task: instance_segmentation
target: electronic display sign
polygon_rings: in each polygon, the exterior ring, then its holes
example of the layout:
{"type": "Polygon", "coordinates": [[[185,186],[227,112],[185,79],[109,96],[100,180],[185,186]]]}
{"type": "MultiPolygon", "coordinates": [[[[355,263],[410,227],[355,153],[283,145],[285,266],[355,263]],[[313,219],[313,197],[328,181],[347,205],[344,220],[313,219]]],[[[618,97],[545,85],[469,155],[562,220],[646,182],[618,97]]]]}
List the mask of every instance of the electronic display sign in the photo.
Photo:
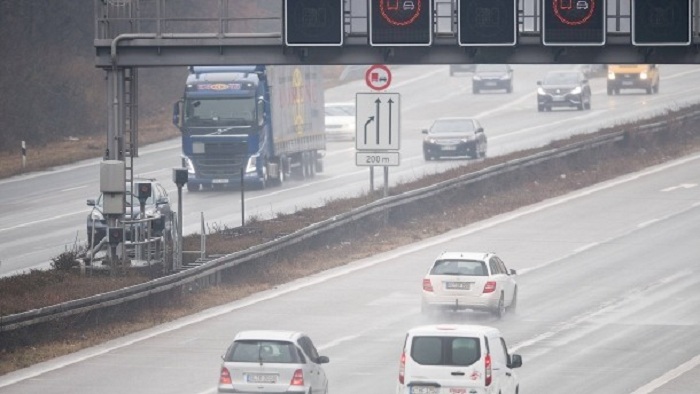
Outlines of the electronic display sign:
{"type": "Polygon", "coordinates": [[[428,46],[432,44],[433,23],[432,18],[432,0],[369,0],[369,31],[370,45],[375,46],[428,46]]]}
{"type": "Polygon", "coordinates": [[[290,46],[341,46],[343,42],[344,31],[343,22],[343,0],[285,0],[284,5],[285,29],[285,45],[290,46]]]}
{"type": "Polygon", "coordinates": [[[460,46],[511,46],[517,44],[517,1],[511,0],[459,0],[457,5],[458,9],[458,41],[460,46]]]}
{"type": "Polygon", "coordinates": [[[639,46],[648,45],[666,46],[677,45],[690,45],[692,38],[692,9],[691,0],[633,0],[632,7],[632,43],[639,46]]]}
{"type": "Polygon", "coordinates": [[[601,46],[605,44],[606,34],[606,0],[542,0],[542,41],[544,45],[559,46],[601,46]]]}

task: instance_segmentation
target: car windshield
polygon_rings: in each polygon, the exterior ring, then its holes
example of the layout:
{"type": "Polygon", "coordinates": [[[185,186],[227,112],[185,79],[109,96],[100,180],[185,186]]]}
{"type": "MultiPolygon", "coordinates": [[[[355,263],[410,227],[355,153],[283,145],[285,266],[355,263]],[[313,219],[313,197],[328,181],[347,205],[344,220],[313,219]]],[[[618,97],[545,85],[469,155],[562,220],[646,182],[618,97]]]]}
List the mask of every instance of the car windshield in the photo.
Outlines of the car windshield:
{"type": "Polygon", "coordinates": [[[258,363],[262,362],[275,363],[295,363],[299,362],[299,358],[293,343],[284,341],[256,340],[244,340],[242,341],[236,341],[225,357],[225,361],[230,362],[247,362],[258,363]]]}
{"type": "Polygon", "coordinates": [[[502,64],[484,64],[482,65],[478,65],[476,69],[477,72],[507,72],[507,66],[502,64]]]}
{"type": "Polygon", "coordinates": [[[468,119],[444,119],[435,122],[432,126],[430,130],[431,133],[457,133],[474,132],[474,124],[472,120],[468,119]]]}
{"type": "Polygon", "coordinates": [[[325,107],[325,116],[355,116],[355,107],[352,105],[330,105],[325,107]]]}
{"type": "Polygon", "coordinates": [[[411,350],[411,358],[420,365],[442,365],[465,366],[471,365],[480,359],[480,343],[479,338],[471,337],[449,337],[427,336],[417,336],[413,338],[411,350]]]}
{"type": "MultiPolygon", "coordinates": [[[[133,197],[134,204],[139,205],[140,203],[138,199],[138,182],[135,181],[132,191],[132,193],[126,195],[126,199],[125,204],[130,207],[132,200],[132,195],[133,197]]],[[[95,206],[102,207],[103,203],[103,194],[100,195],[95,203],[95,206]]],[[[145,203],[145,205],[153,205],[154,201],[153,192],[148,198],[145,203]]],[[[130,185],[128,182],[125,186],[125,190],[130,190],[130,185]]],[[[152,185],[152,189],[156,186],[152,185]]]]}
{"type": "Polygon", "coordinates": [[[487,276],[487,271],[485,263],[483,261],[469,260],[437,260],[433,266],[430,272],[431,275],[454,275],[477,276],[487,276]]]}
{"type": "Polygon", "coordinates": [[[578,83],[578,75],[575,73],[550,73],[546,75],[543,84],[548,85],[570,85],[578,83]]]}

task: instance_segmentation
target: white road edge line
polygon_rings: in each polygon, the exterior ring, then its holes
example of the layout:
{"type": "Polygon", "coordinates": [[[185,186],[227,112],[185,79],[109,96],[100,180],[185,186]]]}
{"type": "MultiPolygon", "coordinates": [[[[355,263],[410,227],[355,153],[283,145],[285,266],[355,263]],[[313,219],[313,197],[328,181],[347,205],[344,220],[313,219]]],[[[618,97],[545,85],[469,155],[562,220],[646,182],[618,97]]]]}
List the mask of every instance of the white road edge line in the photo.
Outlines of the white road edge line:
{"type": "Polygon", "coordinates": [[[700,355],[699,355],[669,371],[645,385],[639,388],[630,394],[645,394],[652,393],[655,389],[659,388],[700,365],[700,355]]]}

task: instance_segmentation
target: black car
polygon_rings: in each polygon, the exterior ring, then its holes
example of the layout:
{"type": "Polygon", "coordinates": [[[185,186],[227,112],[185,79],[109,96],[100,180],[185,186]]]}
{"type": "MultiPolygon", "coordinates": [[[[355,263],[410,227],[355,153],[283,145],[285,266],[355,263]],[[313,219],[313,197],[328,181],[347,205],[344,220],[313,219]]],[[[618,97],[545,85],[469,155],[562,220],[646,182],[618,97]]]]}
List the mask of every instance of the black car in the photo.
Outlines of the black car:
{"type": "Polygon", "coordinates": [[[538,111],[548,111],[555,107],[573,107],[582,110],[591,108],[591,90],[588,81],[582,72],[578,71],[549,71],[543,80],[537,82],[538,86],[537,93],[537,103],[538,111]]]}
{"type": "Polygon", "coordinates": [[[453,76],[458,73],[469,73],[474,72],[476,65],[472,64],[453,64],[449,66],[449,76],[453,76]]]}
{"type": "Polygon", "coordinates": [[[504,90],[508,93],[511,93],[513,89],[513,70],[509,65],[503,64],[479,64],[476,68],[472,77],[472,90],[474,94],[478,94],[482,90],[504,90]]]}
{"type": "Polygon", "coordinates": [[[434,121],[430,128],[422,130],[422,133],[426,135],[423,142],[423,152],[425,160],[436,159],[447,156],[453,157],[464,156],[475,158],[482,158],[486,156],[487,148],[487,138],[484,132],[484,129],[477,119],[469,118],[441,118],[434,121]]]}
{"type": "MultiPolygon", "coordinates": [[[[132,194],[127,193],[125,200],[125,220],[139,217],[141,210],[137,187],[139,183],[151,183],[151,194],[145,202],[144,210],[146,218],[153,218],[151,232],[152,236],[161,236],[166,229],[170,229],[171,223],[170,224],[171,210],[170,201],[166,190],[159,182],[154,179],[135,178],[133,182],[134,188],[132,194]]],[[[108,224],[103,211],[104,196],[101,193],[97,200],[91,199],[87,199],[87,205],[93,208],[87,216],[87,238],[89,247],[93,247],[93,238],[95,246],[106,236],[107,232],[108,224]]],[[[130,238],[130,232],[128,226],[126,230],[127,241],[130,238]]],[[[130,183],[125,184],[125,190],[130,190],[130,183]]]]}

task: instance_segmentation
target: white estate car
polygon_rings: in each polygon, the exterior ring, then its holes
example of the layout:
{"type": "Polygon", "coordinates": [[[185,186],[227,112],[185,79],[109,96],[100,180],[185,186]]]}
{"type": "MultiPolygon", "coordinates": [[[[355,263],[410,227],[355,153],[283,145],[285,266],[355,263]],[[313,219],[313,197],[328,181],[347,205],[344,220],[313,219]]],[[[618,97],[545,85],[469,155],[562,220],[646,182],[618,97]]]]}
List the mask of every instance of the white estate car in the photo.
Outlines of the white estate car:
{"type": "Polygon", "coordinates": [[[489,326],[473,325],[458,325],[448,324],[420,326],[410,329],[406,335],[400,360],[397,394],[445,394],[449,393],[500,394],[517,394],[519,390],[519,380],[513,369],[522,367],[521,355],[509,354],[506,343],[498,329],[489,326]]]}
{"type": "Polygon", "coordinates": [[[503,261],[493,253],[455,252],[442,252],[433,263],[423,279],[422,288],[422,300],[421,311],[425,313],[438,309],[449,310],[461,310],[465,309],[487,311],[501,318],[507,310],[515,311],[517,303],[517,294],[518,290],[515,270],[507,268],[503,261]]]}
{"type": "Polygon", "coordinates": [[[326,139],[330,141],[351,141],[355,140],[356,134],[356,121],[355,117],[356,113],[355,102],[341,102],[337,103],[325,103],[325,121],[326,139]]]}
{"type": "Polygon", "coordinates": [[[330,362],[327,356],[319,356],[316,348],[310,338],[302,332],[270,330],[239,331],[223,357],[218,386],[218,393],[271,393],[328,394],[328,380],[321,364],[330,362]]]}

